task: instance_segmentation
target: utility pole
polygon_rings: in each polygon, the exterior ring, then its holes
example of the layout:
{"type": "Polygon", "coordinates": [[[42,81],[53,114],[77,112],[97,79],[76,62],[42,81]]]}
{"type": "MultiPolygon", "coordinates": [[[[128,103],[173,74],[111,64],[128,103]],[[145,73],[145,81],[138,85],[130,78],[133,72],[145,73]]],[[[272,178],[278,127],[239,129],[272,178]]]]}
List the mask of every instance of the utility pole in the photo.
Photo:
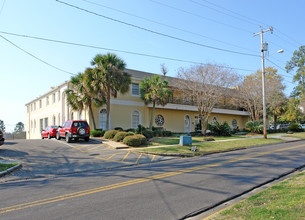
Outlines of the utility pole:
{"type": "Polygon", "coordinates": [[[268,44],[263,42],[263,34],[266,32],[270,31],[272,35],[273,31],[273,28],[271,27],[267,28],[269,29],[263,30],[261,26],[260,28],[260,32],[252,35],[254,36],[261,35],[261,49],[262,67],[262,86],[263,110],[263,114],[264,138],[267,139],[267,127],[266,129],[267,124],[266,107],[266,102],[265,85],[265,74],[264,57],[264,51],[266,51],[268,50],[267,45],[268,47],[268,44]]]}

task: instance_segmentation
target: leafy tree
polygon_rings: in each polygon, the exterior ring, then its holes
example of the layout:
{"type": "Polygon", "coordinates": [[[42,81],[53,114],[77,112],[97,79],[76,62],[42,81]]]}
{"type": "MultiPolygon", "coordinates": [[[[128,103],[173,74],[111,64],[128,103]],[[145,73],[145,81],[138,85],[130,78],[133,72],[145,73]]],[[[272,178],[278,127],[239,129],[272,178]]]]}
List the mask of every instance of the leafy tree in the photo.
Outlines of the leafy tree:
{"type": "MultiPolygon", "coordinates": [[[[250,117],[251,121],[260,121],[262,114],[263,105],[262,100],[262,74],[261,70],[257,70],[257,72],[249,75],[245,77],[240,87],[240,105],[244,108],[250,113],[250,117]]],[[[283,92],[285,87],[282,83],[282,77],[277,74],[277,69],[268,66],[265,70],[265,85],[267,108],[269,107],[271,111],[275,111],[277,107],[281,102],[285,96],[283,92]]]]}
{"type": "Polygon", "coordinates": [[[140,88],[141,98],[144,100],[145,104],[152,103],[153,107],[151,115],[150,124],[149,128],[152,129],[153,120],[155,108],[155,104],[164,106],[168,103],[169,99],[172,95],[172,92],[170,88],[169,90],[167,79],[162,80],[161,76],[160,75],[156,75],[151,78],[152,79],[146,78],[140,84],[140,88]]]}
{"type": "Polygon", "coordinates": [[[67,102],[71,107],[74,110],[82,112],[84,108],[88,107],[93,121],[94,130],[96,130],[96,126],[93,112],[92,107],[94,104],[97,108],[98,107],[102,106],[103,103],[105,103],[104,97],[97,97],[99,96],[95,93],[91,91],[93,90],[88,86],[91,86],[87,83],[86,79],[87,75],[93,70],[91,68],[87,68],[84,73],[80,73],[76,76],[71,77],[70,83],[69,84],[69,88],[65,92],[67,96],[67,102]]]}
{"type": "Polygon", "coordinates": [[[14,133],[17,133],[18,134],[24,131],[24,124],[22,122],[18,122],[15,127],[14,129],[14,133]]]}
{"type": "Polygon", "coordinates": [[[285,69],[286,69],[287,73],[292,71],[292,70],[296,69],[296,74],[295,74],[293,79],[295,82],[299,82],[299,86],[295,88],[302,93],[303,96],[305,91],[305,85],[304,87],[305,81],[304,83],[305,75],[305,46],[301,46],[299,49],[299,50],[294,51],[293,55],[290,61],[287,62],[285,69]]]}
{"type": "Polygon", "coordinates": [[[6,128],[3,120],[0,120],[0,128],[4,133],[6,128]]]}
{"type": "Polygon", "coordinates": [[[96,55],[91,62],[94,68],[88,75],[87,79],[87,83],[90,83],[92,90],[96,92],[99,96],[99,98],[105,97],[106,103],[107,118],[106,121],[106,130],[109,130],[109,121],[110,105],[110,101],[111,97],[117,98],[118,92],[122,94],[126,93],[129,89],[129,85],[131,84],[131,79],[130,75],[124,72],[126,64],[122,59],[118,58],[115,54],[108,53],[104,55],[100,54],[96,55]]]}
{"type": "Polygon", "coordinates": [[[235,87],[239,84],[239,79],[238,75],[229,68],[217,65],[209,64],[207,65],[199,65],[193,66],[188,69],[180,69],[178,75],[175,85],[176,89],[180,92],[182,99],[187,102],[195,102],[198,108],[199,117],[201,124],[202,129],[202,133],[205,134],[207,129],[208,123],[208,119],[213,110],[215,106],[224,100],[224,96],[231,97],[236,90],[230,88],[235,87]]]}
{"type": "Polygon", "coordinates": [[[303,115],[299,107],[300,103],[300,99],[296,98],[290,98],[287,103],[287,104],[284,109],[284,111],[285,113],[278,118],[282,121],[296,122],[299,122],[303,115]]]}

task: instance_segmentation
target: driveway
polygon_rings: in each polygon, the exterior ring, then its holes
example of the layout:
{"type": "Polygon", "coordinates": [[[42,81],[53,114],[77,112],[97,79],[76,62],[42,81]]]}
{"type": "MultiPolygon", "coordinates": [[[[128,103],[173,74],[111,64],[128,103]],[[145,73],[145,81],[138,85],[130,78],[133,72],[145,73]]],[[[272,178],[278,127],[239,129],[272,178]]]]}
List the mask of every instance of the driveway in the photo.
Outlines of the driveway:
{"type": "Polygon", "coordinates": [[[19,160],[23,163],[22,169],[18,170],[7,176],[1,178],[0,182],[10,181],[27,178],[47,177],[49,176],[96,170],[100,170],[118,167],[157,162],[163,160],[171,159],[173,158],[158,156],[134,153],[130,151],[122,150],[117,150],[105,144],[90,140],[90,142],[85,142],[83,141],[68,143],[54,139],[46,139],[42,140],[8,140],[0,149],[0,157],[19,160]]]}

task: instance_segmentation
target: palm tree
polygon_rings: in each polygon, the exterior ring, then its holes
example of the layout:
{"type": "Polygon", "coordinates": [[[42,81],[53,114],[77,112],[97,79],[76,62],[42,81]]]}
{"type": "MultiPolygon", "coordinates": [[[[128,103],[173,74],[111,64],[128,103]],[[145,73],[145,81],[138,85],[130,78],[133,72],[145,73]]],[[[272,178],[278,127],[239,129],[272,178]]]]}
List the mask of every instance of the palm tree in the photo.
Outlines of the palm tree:
{"type": "Polygon", "coordinates": [[[88,107],[93,121],[94,130],[96,130],[96,126],[94,116],[92,109],[92,107],[93,103],[96,107],[102,106],[105,101],[102,97],[98,97],[97,94],[93,93],[91,88],[89,86],[88,88],[87,80],[86,80],[88,75],[92,72],[92,68],[87,68],[84,73],[80,73],[76,76],[72,77],[70,83],[69,88],[65,92],[67,96],[67,102],[71,107],[72,109],[77,111],[81,111],[86,107],[88,107]]]}
{"type": "Polygon", "coordinates": [[[91,87],[99,96],[99,97],[104,96],[106,100],[106,109],[107,113],[106,126],[106,130],[109,130],[109,121],[110,105],[110,101],[111,97],[117,98],[118,92],[122,94],[126,93],[129,89],[129,85],[131,84],[131,79],[130,75],[124,72],[126,64],[122,59],[118,58],[115,54],[108,53],[105,55],[97,54],[93,59],[90,64],[94,66],[93,71],[89,75],[91,87]]]}
{"type": "Polygon", "coordinates": [[[156,75],[151,78],[152,79],[146,78],[142,81],[140,85],[141,91],[140,89],[141,94],[141,98],[144,100],[145,104],[152,103],[153,107],[150,122],[150,127],[148,128],[152,129],[153,118],[154,116],[155,106],[156,104],[164,106],[168,103],[168,101],[172,94],[172,89],[171,91],[168,87],[168,82],[165,78],[163,81],[160,75],[156,75]]]}

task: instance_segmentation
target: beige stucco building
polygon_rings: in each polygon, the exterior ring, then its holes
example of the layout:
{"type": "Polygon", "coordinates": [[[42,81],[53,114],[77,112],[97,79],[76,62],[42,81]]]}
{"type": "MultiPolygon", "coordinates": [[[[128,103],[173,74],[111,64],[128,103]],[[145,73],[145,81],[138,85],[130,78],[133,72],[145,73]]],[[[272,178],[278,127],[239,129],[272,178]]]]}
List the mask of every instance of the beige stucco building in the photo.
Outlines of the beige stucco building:
{"type": "MultiPolygon", "coordinates": [[[[87,108],[81,112],[72,111],[66,102],[65,91],[68,87],[68,82],[65,82],[43,95],[26,104],[27,108],[26,129],[26,133],[27,139],[36,139],[41,138],[41,131],[49,125],[62,125],[66,120],[75,119],[83,119],[88,121],[93,131],[93,120],[87,108]]],[[[138,123],[148,128],[152,109],[152,105],[145,105],[140,96],[140,92],[139,83],[146,77],[151,78],[153,74],[129,69],[124,70],[131,75],[132,81],[129,92],[124,95],[120,94],[115,98],[111,98],[110,115],[110,128],[121,127],[124,129],[133,128],[137,128],[138,123]]],[[[169,103],[164,106],[156,106],[154,117],[154,122],[153,126],[160,127],[173,132],[189,132],[194,131],[199,122],[198,117],[198,111],[197,106],[192,105],[176,99],[172,99],[169,103]]],[[[221,122],[226,121],[233,127],[244,128],[250,113],[241,110],[237,107],[219,105],[213,111],[209,120],[217,120],[221,122]]],[[[96,127],[100,129],[105,129],[106,125],[106,105],[98,108],[93,107],[94,116],[96,127]]]]}

